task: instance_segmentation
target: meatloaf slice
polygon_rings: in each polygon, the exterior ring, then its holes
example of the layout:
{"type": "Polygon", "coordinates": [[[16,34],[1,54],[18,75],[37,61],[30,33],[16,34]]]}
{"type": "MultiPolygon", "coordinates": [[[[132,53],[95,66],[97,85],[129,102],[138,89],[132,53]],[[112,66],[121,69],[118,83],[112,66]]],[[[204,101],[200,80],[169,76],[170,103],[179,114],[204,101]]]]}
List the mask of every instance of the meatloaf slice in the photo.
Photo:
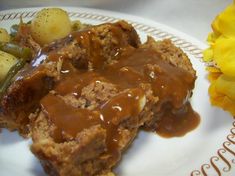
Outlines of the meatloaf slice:
{"type": "Polygon", "coordinates": [[[103,67],[106,64],[112,62],[115,58],[115,56],[123,50],[121,49],[130,46],[137,48],[140,43],[139,37],[133,26],[124,21],[119,21],[115,23],[106,23],[96,26],[92,26],[81,31],[72,33],[66,38],[59,40],[44,48],[44,52],[54,54],[58,57],[58,56],[62,56],[71,59],[74,66],[78,69],[85,69],[92,70],[103,67]]]}
{"type": "MultiPolygon", "coordinates": [[[[178,76],[179,81],[168,85],[171,85],[171,88],[167,90],[164,90],[164,96],[161,96],[158,92],[159,100],[157,106],[154,106],[152,109],[153,114],[151,118],[144,123],[143,128],[149,131],[153,131],[165,137],[169,137],[182,136],[188,132],[196,128],[200,121],[200,119],[196,112],[194,112],[190,104],[190,97],[192,96],[192,92],[194,88],[196,77],[196,72],[193,67],[187,55],[179,48],[174,45],[170,40],[156,41],[152,38],[148,36],[148,41],[140,48],[152,48],[155,52],[159,54],[159,58],[174,67],[185,71],[185,75],[175,76],[174,81],[178,76]],[[188,84],[187,88],[181,85],[182,84],[188,84]],[[181,94],[185,91],[184,95],[181,94]]],[[[148,67],[149,71],[154,70],[156,66],[148,67]]],[[[171,73],[171,75],[175,73],[171,73]]]]}
{"type": "MultiPolygon", "coordinates": [[[[127,147],[135,137],[139,126],[140,113],[145,105],[145,95],[141,93],[142,89],[130,89],[120,90],[117,85],[111,83],[105,79],[101,80],[99,76],[82,87],[79,97],[75,93],[70,93],[60,96],[60,92],[54,91],[42,99],[41,103],[42,107],[42,111],[37,118],[32,129],[32,133],[33,143],[31,147],[32,152],[39,158],[46,172],[50,175],[90,176],[95,175],[105,175],[110,172],[112,167],[120,160],[121,154],[127,147]],[[74,109],[85,111],[91,113],[102,113],[99,120],[95,119],[95,115],[90,114],[90,117],[83,114],[86,119],[78,115],[73,117],[71,113],[74,109]],[[53,114],[56,110],[55,119],[53,119],[53,114]],[[125,108],[124,112],[117,108],[125,108]],[[125,102],[122,98],[126,98],[125,102]],[[131,97],[128,98],[127,94],[131,97]],[[62,105],[56,106],[61,103],[62,105]],[[53,105],[50,105],[53,101],[53,105]],[[62,114],[62,118],[59,114],[62,114]]],[[[96,77],[96,74],[91,76],[96,77]]]]}
{"type": "Polygon", "coordinates": [[[4,96],[1,101],[1,109],[2,111],[0,117],[0,127],[4,127],[13,130],[18,129],[19,133],[25,136],[29,133],[29,121],[30,117],[29,117],[31,113],[35,112],[38,107],[38,101],[52,89],[56,78],[59,74],[57,70],[57,64],[54,62],[42,63],[39,67],[29,71],[27,66],[27,72],[24,70],[21,71],[16,79],[11,85],[4,96]]]}
{"type": "Polygon", "coordinates": [[[69,60],[70,63],[74,65],[76,69],[92,70],[101,67],[112,60],[117,53],[121,52],[122,48],[127,46],[138,47],[139,43],[140,43],[139,38],[134,28],[129,24],[124,21],[120,21],[115,23],[107,23],[91,27],[82,31],[72,33],[72,34],[65,38],[57,41],[45,47],[39,52],[37,57],[31,62],[30,66],[25,67],[16,77],[15,81],[13,83],[8,89],[1,101],[1,108],[2,112],[0,116],[0,126],[9,128],[10,129],[18,129],[21,134],[28,134],[29,130],[29,114],[34,112],[38,107],[39,100],[53,88],[54,83],[60,80],[60,71],[63,60],[69,60]]]}
{"type": "Polygon", "coordinates": [[[53,91],[41,100],[41,104],[42,110],[36,119],[32,130],[33,138],[33,143],[31,147],[32,152],[39,158],[48,175],[86,175],[90,176],[104,174],[110,172],[120,159],[122,153],[128,146],[135,137],[140,126],[157,132],[164,123],[161,123],[165,117],[166,111],[173,120],[179,110],[181,119],[185,119],[187,114],[188,100],[191,94],[196,76],[188,57],[181,50],[177,48],[168,40],[156,42],[150,37],[147,42],[138,48],[128,47],[124,48],[122,53],[118,54],[116,61],[105,65],[101,68],[96,70],[83,72],[78,74],[76,71],[68,74],[55,86],[53,91]],[[95,114],[98,114],[98,122],[95,114]],[[105,125],[102,120],[106,121],[105,125]],[[134,114],[128,112],[135,112],[134,114]]]}

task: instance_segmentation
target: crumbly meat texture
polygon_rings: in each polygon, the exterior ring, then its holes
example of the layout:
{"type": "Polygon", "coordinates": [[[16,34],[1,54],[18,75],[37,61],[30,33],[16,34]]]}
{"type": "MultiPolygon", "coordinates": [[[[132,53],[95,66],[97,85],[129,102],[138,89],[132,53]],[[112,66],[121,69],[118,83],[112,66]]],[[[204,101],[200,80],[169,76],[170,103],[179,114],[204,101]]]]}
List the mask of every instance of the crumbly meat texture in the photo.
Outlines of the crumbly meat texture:
{"type": "MultiPolygon", "coordinates": [[[[84,129],[83,132],[79,133],[75,139],[67,138],[64,135],[65,142],[61,143],[57,143],[54,139],[50,137],[50,131],[53,130],[53,126],[48,122],[48,118],[41,112],[34,124],[33,133],[33,144],[31,147],[32,152],[39,158],[44,168],[49,175],[66,175],[70,172],[70,175],[97,175],[109,173],[113,170],[111,169],[116,165],[120,158],[112,160],[106,152],[106,146],[105,142],[106,136],[106,131],[99,126],[94,126],[89,129],[84,129]],[[81,135],[84,135],[84,141],[80,139],[81,135]],[[70,142],[75,145],[71,147],[70,142]],[[65,153],[66,151],[70,151],[70,153],[65,153]]],[[[119,149],[122,153],[127,148],[136,135],[137,132],[140,127],[150,130],[156,130],[159,118],[158,114],[157,105],[159,98],[155,96],[149,84],[144,83],[139,85],[144,91],[146,98],[146,103],[142,111],[137,117],[137,124],[135,117],[130,117],[125,121],[120,123],[118,126],[122,135],[122,140],[119,141],[119,149]]],[[[114,96],[119,93],[119,92],[115,85],[103,82],[99,84],[95,82],[90,84],[82,89],[81,97],[77,98],[71,95],[60,96],[66,103],[79,108],[86,108],[91,110],[94,109],[102,103],[110,99],[114,96]]],[[[157,53],[161,53],[163,59],[169,58],[168,62],[175,66],[186,70],[196,77],[193,68],[186,55],[181,50],[177,48],[168,40],[160,42],[155,42],[153,39],[149,38],[147,43],[139,47],[152,47],[157,53]]],[[[152,66],[147,69],[152,69],[152,66]]]]}
{"type": "Polygon", "coordinates": [[[69,58],[74,66],[79,69],[83,69],[85,68],[89,70],[93,70],[102,67],[106,64],[110,63],[114,60],[114,56],[123,48],[130,46],[137,48],[141,44],[137,33],[131,25],[124,21],[119,21],[115,23],[107,23],[96,26],[92,26],[83,30],[79,32],[75,32],[71,34],[66,38],[59,40],[44,48],[47,53],[51,51],[55,53],[69,58]]]}
{"type": "MultiPolygon", "coordinates": [[[[120,48],[128,46],[138,47],[140,42],[137,34],[134,28],[129,24],[124,21],[120,21],[115,23],[107,23],[91,27],[85,30],[74,33],[63,39],[57,41],[43,48],[41,52],[47,55],[56,53],[65,58],[70,60],[70,61],[76,68],[89,69],[93,69],[97,66],[101,67],[103,65],[110,62],[114,55],[118,52],[120,48]],[[101,58],[103,58],[101,63],[95,62],[101,58]],[[84,38],[84,40],[80,40],[79,38],[84,38]]],[[[8,89],[6,93],[3,97],[1,103],[2,112],[0,116],[0,127],[4,127],[12,130],[17,129],[22,135],[26,135],[29,131],[29,114],[34,112],[37,109],[39,100],[53,88],[53,84],[59,79],[58,73],[60,64],[59,61],[52,60],[48,61],[48,57],[39,67],[41,69],[29,66],[23,69],[22,72],[8,89]]],[[[36,58],[32,61],[31,65],[34,65],[40,57],[36,58]]]]}
{"type": "MultiPolygon", "coordinates": [[[[75,138],[71,138],[64,134],[64,141],[60,143],[56,142],[50,135],[50,131],[53,130],[53,125],[51,125],[47,117],[41,112],[34,123],[33,130],[33,144],[31,147],[32,152],[39,158],[46,172],[50,175],[60,175],[62,176],[69,175],[73,176],[84,175],[90,176],[95,175],[105,175],[111,172],[111,168],[121,159],[111,157],[107,151],[106,140],[107,135],[106,130],[99,125],[95,125],[78,133],[75,138]]],[[[116,85],[105,82],[93,82],[82,89],[81,97],[77,98],[71,95],[60,96],[66,103],[78,108],[86,108],[91,110],[94,109],[103,102],[109,100],[120,92],[116,89],[116,85]]],[[[124,151],[134,138],[138,130],[139,125],[138,120],[140,116],[135,117],[128,117],[123,121],[118,124],[119,133],[122,134],[118,144],[118,149],[120,152],[124,151]]]]}
{"type": "MultiPolygon", "coordinates": [[[[193,67],[188,57],[181,49],[177,47],[168,39],[161,41],[155,41],[152,37],[148,37],[147,42],[143,45],[140,47],[147,48],[153,48],[156,52],[160,54],[161,58],[174,66],[182,69],[186,71],[192,75],[193,79],[193,86],[196,79],[196,72],[193,67]]],[[[142,127],[146,130],[155,132],[158,128],[159,127],[159,123],[158,122],[163,118],[162,113],[164,113],[164,111],[170,111],[174,110],[171,104],[167,103],[162,106],[160,110],[155,106],[151,107],[151,117],[146,120],[143,125],[142,127]]],[[[194,87],[192,87],[192,89],[187,91],[191,92],[188,97],[185,97],[185,101],[189,101],[188,100],[192,95],[192,91],[194,87]]],[[[153,68],[157,66],[152,66],[148,68],[151,69],[155,70],[153,68]]]]}
{"type": "MultiPolygon", "coordinates": [[[[33,143],[31,147],[32,151],[39,159],[46,172],[50,175],[83,175],[91,176],[96,175],[105,175],[111,172],[112,168],[116,165],[120,158],[113,159],[107,152],[106,139],[107,135],[107,131],[99,125],[95,125],[78,133],[74,138],[64,132],[62,142],[58,142],[51,136],[51,132],[56,128],[41,110],[38,116],[36,113],[33,118],[32,133],[33,143]]],[[[115,23],[115,29],[117,26],[122,29],[124,35],[114,38],[110,36],[111,32],[105,29],[110,28],[111,24],[106,24],[106,26],[99,25],[100,32],[93,27],[90,31],[97,36],[96,40],[104,47],[99,52],[104,53],[98,56],[107,58],[102,61],[101,65],[112,64],[114,56],[121,47],[117,47],[117,39],[121,38],[124,42],[122,47],[129,45],[133,47],[153,48],[161,57],[161,58],[174,66],[181,68],[189,72],[196,79],[195,72],[187,56],[180,49],[176,47],[168,40],[156,42],[151,38],[144,44],[139,47],[138,35],[136,38],[136,32],[124,22],[115,23]],[[108,45],[112,49],[106,49],[108,45]]],[[[139,127],[144,126],[145,129],[155,130],[159,119],[157,105],[159,98],[154,95],[150,85],[146,83],[138,85],[144,90],[146,98],[146,102],[142,111],[136,117],[128,117],[123,121],[119,122],[118,127],[121,137],[118,144],[118,149],[121,153],[127,148],[135,137],[139,127]]],[[[68,104],[75,107],[88,109],[92,110],[98,106],[103,102],[107,101],[119,93],[119,89],[116,89],[116,85],[107,82],[95,83],[94,82],[82,88],[81,97],[76,97],[70,94],[66,95],[57,95],[55,91],[50,92],[55,94],[68,104]]],[[[78,43],[74,42],[70,37],[57,42],[45,48],[49,53],[53,51],[71,59],[73,65],[77,68],[83,67],[89,70],[92,70],[100,65],[96,65],[94,56],[89,48],[91,44],[90,42],[78,43]]],[[[154,69],[155,66],[150,66],[149,70],[154,69]]],[[[14,103],[13,106],[8,106],[14,109],[14,103]]],[[[10,90],[8,95],[12,95],[10,90]]],[[[13,122],[18,121],[14,118],[13,122]]]]}
{"type": "Polygon", "coordinates": [[[161,58],[162,59],[175,66],[176,67],[181,68],[185,70],[191,74],[196,78],[196,72],[193,68],[192,64],[189,59],[187,55],[181,49],[177,47],[172,43],[170,39],[166,39],[161,41],[155,41],[152,37],[148,36],[147,42],[143,45],[140,47],[147,48],[153,48],[154,50],[160,54],[161,58]]]}
{"type": "MultiPolygon", "coordinates": [[[[43,96],[47,94],[49,90],[51,90],[54,84],[54,78],[58,77],[57,63],[53,62],[50,62],[43,64],[38,68],[30,72],[25,75],[26,79],[20,79],[12,83],[8,90],[6,94],[3,98],[1,102],[2,111],[0,117],[0,127],[8,128],[9,130],[13,130],[17,129],[22,136],[27,136],[30,132],[30,114],[35,112],[38,107],[38,102],[41,98],[43,96]]],[[[18,74],[24,74],[23,71],[18,74]]]]}

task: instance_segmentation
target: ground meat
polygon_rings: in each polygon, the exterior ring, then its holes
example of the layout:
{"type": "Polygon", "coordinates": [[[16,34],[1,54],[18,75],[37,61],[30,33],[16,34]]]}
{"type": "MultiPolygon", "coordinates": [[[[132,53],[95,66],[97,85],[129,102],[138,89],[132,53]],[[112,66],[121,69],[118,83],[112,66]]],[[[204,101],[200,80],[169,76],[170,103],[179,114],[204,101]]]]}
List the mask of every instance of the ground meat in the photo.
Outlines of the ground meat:
{"type": "MultiPolygon", "coordinates": [[[[107,175],[111,173],[113,168],[121,158],[121,155],[135,137],[140,127],[150,130],[155,131],[166,110],[171,112],[183,110],[191,95],[196,77],[195,71],[185,53],[180,49],[174,46],[169,40],[157,41],[149,37],[145,44],[140,45],[139,38],[133,27],[124,21],[121,21],[113,24],[109,23],[91,27],[79,32],[74,33],[45,47],[42,51],[42,55],[34,60],[30,66],[34,66],[38,59],[42,59],[36,67],[30,67],[30,74],[27,73],[28,69],[23,70],[22,75],[11,85],[2,101],[2,109],[4,114],[9,116],[1,119],[5,126],[12,124],[12,128],[25,129],[31,118],[31,128],[33,143],[30,150],[38,157],[47,173],[52,176],[57,175],[63,176],[67,175],[76,176],[80,175],[84,176],[107,175]],[[76,119],[82,119],[85,113],[84,120],[87,124],[83,124],[76,119]],[[29,113],[37,109],[37,113],[28,117],[29,113]],[[111,109],[107,114],[105,107],[111,109]],[[66,116],[64,120],[60,113],[66,116]],[[63,113],[68,112],[69,116],[63,113]],[[75,130],[71,132],[75,125],[75,130]],[[122,103],[126,106],[121,107],[122,103]],[[56,114],[55,118],[52,113],[56,114]]],[[[30,132],[26,129],[24,133],[30,132]]]]}
{"type": "MultiPolygon", "coordinates": [[[[41,112],[36,120],[32,129],[33,144],[31,147],[32,152],[39,158],[46,172],[50,175],[83,175],[91,176],[92,175],[104,174],[105,175],[110,172],[111,168],[120,160],[120,156],[116,157],[112,157],[108,151],[107,153],[107,146],[105,142],[107,139],[107,131],[98,125],[95,125],[77,134],[74,139],[70,135],[63,133],[63,141],[58,142],[50,135],[54,128],[49,119],[41,112]]],[[[78,108],[89,109],[94,109],[102,103],[111,99],[119,93],[115,85],[105,82],[96,83],[92,82],[82,89],[81,97],[78,98],[74,96],[68,95],[63,96],[59,95],[55,92],[54,93],[66,102],[65,103],[78,108]]],[[[125,121],[119,123],[118,128],[121,137],[118,144],[118,151],[122,152],[129,145],[136,135],[139,126],[137,117],[130,117],[125,118],[125,121]]]]}
{"type": "MultiPolygon", "coordinates": [[[[31,147],[32,152],[41,160],[46,171],[51,175],[65,175],[69,173],[71,175],[85,175],[90,176],[110,173],[120,159],[121,155],[114,157],[108,152],[106,140],[109,134],[106,128],[100,127],[98,128],[101,130],[92,130],[98,126],[95,125],[78,133],[75,138],[63,131],[63,142],[54,141],[56,140],[49,135],[57,128],[51,123],[49,118],[42,113],[35,122],[33,130],[33,144],[31,147]],[[56,148],[69,144],[71,142],[75,142],[79,146],[84,146],[75,151],[73,147],[67,146],[62,150],[67,151],[73,151],[68,154],[56,148]],[[94,141],[93,136],[95,132],[96,140],[99,133],[103,130],[103,138],[94,141]],[[43,120],[47,129],[42,128],[38,120],[43,120]],[[76,137],[86,134],[85,141],[82,141],[76,137]],[[49,155],[51,148],[56,149],[55,154],[49,155]],[[41,137],[40,131],[45,132],[47,137],[41,137]]],[[[118,151],[121,153],[128,147],[135,137],[140,127],[154,131],[158,128],[158,123],[165,106],[158,105],[161,99],[156,95],[152,86],[151,81],[133,85],[144,90],[145,100],[141,112],[135,116],[128,116],[123,120],[113,119],[117,125],[118,130],[120,137],[118,140],[118,151]]],[[[70,94],[60,95],[60,92],[53,92],[54,95],[58,96],[67,104],[79,109],[95,110],[99,107],[113,100],[113,98],[123,92],[127,91],[130,88],[120,89],[120,80],[124,78],[123,83],[127,77],[119,77],[116,81],[111,79],[114,77],[100,77],[100,72],[93,71],[92,78],[97,78],[88,83],[84,84],[79,94],[74,94],[73,90],[70,94]]],[[[191,64],[185,54],[179,49],[174,46],[170,41],[156,42],[151,39],[149,39],[147,43],[139,47],[154,50],[154,54],[158,56],[160,52],[161,59],[165,61],[167,57],[171,58],[167,62],[181,69],[184,64],[188,65],[182,69],[186,70],[191,67],[192,80],[191,81],[193,88],[195,77],[195,73],[192,69],[191,64]],[[182,52],[176,56],[173,52],[182,52]]],[[[150,73],[157,69],[157,73],[162,71],[161,65],[147,64],[143,66],[145,72],[150,73]]],[[[131,64],[126,66],[136,75],[138,72],[131,67],[130,67],[131,64]]],[[[167,92],[166,97],[172,98],[171,93],[167,92]]],[[[117,62],[110,63],[110,65],[116,64],[120,61],[118,59],[117,62]]],[[[166,99],[167,103],[172,103],[170,100],[166,99]]],[[[84,74],[79,76],[87,78],[84,74]]],[[[113,75],[117,70],[113,69],[113,75]]],[[[126,68],[121,67],[121,70],[125,70],[126,68]]],[[[183,97],[187,99],[188,97],[183,97]]],[[[127,106],[132,106],[131,104],[127,106]]]]}
{"type": "MultiPolygon", "coordinates": [[[[34,59],[30,65],[25,67],[16,77],[16,79],[6,92],[1,101],[1,106],[2,112],[0,116],[0,126],[9,128],[10,129],[18,129],[22,134],[26,134],[30,131],[28,130],[29,120],[28,115],[38,108],[38,101],[53,88],[54,83],[60,79],[60,70],[57,65],[61,65],[61,58],[68,60],[76,68],[88,69],[92,70],[96,67],[100,67],[111,60],[116,53],[122,48],[128,46],[138,47],[139,43],[140,43],[139,38],[134,28],[129,24],[124,21],[120,21],[112,24],[111,23],[107,23],[91,27],[82,31],[75,32],[63,39],[57,41],[44,47],[38,56],[34,59]],[[84,41],[80,39],[84,37],[84,41]]],[[[23,41],[22,36],[19,38],[23,41]]]]}

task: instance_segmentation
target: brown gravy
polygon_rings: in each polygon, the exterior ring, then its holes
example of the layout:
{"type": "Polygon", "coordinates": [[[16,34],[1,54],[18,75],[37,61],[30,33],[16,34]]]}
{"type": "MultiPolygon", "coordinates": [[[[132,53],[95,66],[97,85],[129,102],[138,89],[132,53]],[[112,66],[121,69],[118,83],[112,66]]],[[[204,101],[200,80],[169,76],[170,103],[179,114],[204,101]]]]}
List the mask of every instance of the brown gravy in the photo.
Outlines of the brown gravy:
{"type": "Polygon", "coordinates": [[[184,70],[173,66],[160,58],[159,54],[153,50],[149,48],[142,48],[136,49],[130,48],[123,52],[125,53],[120,57],[118,62],[102,70],[103,75],[117,84],[124,87],[138,87],[142,83],[146,83],[151,84],[152,89],[154,92],[154,94],[158,96],[160,101],[159,104],[161,104],[168,101],[172,103],[174,107],[178,108],[182,106],[185,102],[185,98],[188,98],[189,90],[192,90],[194,86],[194,78],[191,74],[184,70]]]}
{"type": "MultiPolygon", "coordinates": [[[[116,56],[117,62],[92,71],[73,70],[68,64],[64,64],[61,72],[62,76],[61,81],[57,83],[54,89],[58,94],[63,95],[74,93],[79,96],[82,88],[90,83],[94,81],[100,81],[104,80],[116,84],[120,92],[128,88],[128,92],[119,94],[92,111],[85,109],[79,109],[66,104],[63,100],[54,95],[49,94],[41,100],[41,105],[45,113],[49,118],[59,129],[56,134],[60,135],[63,131],[75,137],[77,133],[94,125],[100,125],[107,130],[107,140],[106,140],[108,151],[114,155],[118,152],[117,147],[119,136],[118,126],[123,119],[130,116],[136,119],[138,125],[139,103],[138,99],[144,95],[144,91],[140,88],[140,84],[150,84],[155,95],[159,97],[159,101],[156,108],[158,113],[163,114],[156,132],[165,137],[182,136],[198,126],[200,119],[198,114],[193,111],[188,101],[188,98],[194,86],[194,78],[191,74],[184,70],[173,66],[160,58],[159,54],[150,48],[141,48],[137,49],[129,47],[124,49],[116,56]],[[171,111],[163,108],[166,103],[172,106],[171,111]],[[171,112],[178,109],[178,112],[171,112]]],[[[102,59],[100,64],[98,59],[94,59],[94,64],[100,66],[104,62],[102,59]]],[[[94,56],[92,58],[99,58],[102,56],[94,56]]],[[[85,43],[88,41],[80,39],[85,43]]],[[[95,50],[100,48],[92,48],[95,50]]]]}
{"type": "Polygon", "coordinates": [[[144,96],[144,92],[141,89],[137,88],[135,89],[130,89],[123,93],[117,95],[110,100],[98,107],[93,111],[86,109],[78,108],[68,105],[60,98],[52,94],[49,94],[42,99],[41,102],[42,109],[49,118],[51,122],[55,124],[57,128],[53,135],[54,139],[58,141],[62,141],[62,133],[65,132],[72,136],[72,137],[76,137],[77,133],[94,125],[99,125],[107,130],[107,137],[106,141],[107,147],[107,151],[113,155],[118,156],[118,143],[120,136],[118,129],[118,125],[122,122],[128,117],[134,117],[135,123],[138,124],[137,116],[141,110],[139,106],[139,99],[144,96]]]}
{"type": "Polygon", "coordinates": [[[106,78],[111,80],[117,84],[126,87],[138,87],[139,84],[144,83],[150,83],[155,95],[159,97],[158,107],[157,108],[159,113],[163,114],[159,123],[159,128],[155,129],[158,134],[164,137],[171,137],[182,136],[196,128],[200,122],[200,118],[198,114],[194,111],[188,101],[188,97],[190,97],[191,91],[194,86],[194,77],[188,72],[173,66],[166,62],[161,60],[159,55],[154,51],[148,48],[136,49],[131,48],[125,52],[125,55],[120,57],[118,63],[114,64],[103,70],[103,74],[106,75],[106,78]],[[165,105],[171,103],[171,109],[166,109],[165,105]],[[157,65],[157,67],[150,68],[154,65],[157,65]],[[178,112],[171,112],[176,110],[178,112]]]}
{"type": "Polygon", "coordinates": [[[190,103],[188,102],[187,102],[184,107],[183,107],[177,111],[173,112],[172,111],[171,109],[165,109],[164,113],[162,115],[161,119],[158,124],[158,129],[157,127],[156,131],[160,136],[168,138],[175,137],[179,137],[183,136],[190,131],[191,131],[197,127],[199,125],[200,121],[200,117],[192,108],[190,103]]]}
{"type": "MultiPolygon", "coordinates": [[[[91,29],[79,32],[80,33],[74,33],[73,36],[78,41],[78,45],[83,46],[83,48],[86,48],[87,58],[88,58],[87,62],[92,63],[92,66],[95,68],[100,68],[102,67],[104,63],[106,58],[103,54],[104,53],[102,48],[99,40],[93,40],[94,37],[92,36],[96,35],[93,29],[91,27],[91,29]]],[[[120,28],[116,27],[113,26],[110,30],[112,31],[110,31],[112,34],[113,38],[119,38],[121,42],[122,41],[126,41],[121,39],[122,38],[123,38],[122,32],[120,28]]],[[[116,44],[122,46],[122,43],[116,44]]],[[[120,46],[117,46],[117,51],[119,47],[120,46]]]]}

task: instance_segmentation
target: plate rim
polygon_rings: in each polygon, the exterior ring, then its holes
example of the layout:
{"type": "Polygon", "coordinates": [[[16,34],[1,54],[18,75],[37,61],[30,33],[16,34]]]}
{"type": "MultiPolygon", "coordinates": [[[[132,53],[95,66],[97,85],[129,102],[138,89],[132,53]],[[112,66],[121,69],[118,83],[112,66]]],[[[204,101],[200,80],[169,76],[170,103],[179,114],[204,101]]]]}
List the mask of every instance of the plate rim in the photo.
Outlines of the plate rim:
{"type": "MultiPolygon", "coordinates": [[[[46,8],[56,7],[65,9],[81,10],[82,14],[83,13],[86,11],[93,15],[105,16],[107,16],[103,14],[112,14],[112,17],[116,17],[118,19],[122,19],[119,17],[124,16],[129,21],[139,23],[136,21],[144,21],[144,24],[142,25],[146,25],[146,24],[152,27],[160,26],[161,28],[166,29],[168,30],[166,31],[173,31],[174,35],[177,34],[177,36],[183,36],[194,45],[198,45],[196,46],[201,49],[205,49],[208,45],[203,41],[203,42],[190,35],[183,32],[168,25],[163,24],[165,23],[160,23],[151,19],[125,13],[121,13],[121,12],[107,10],[101,9],[92,8],[82,7],[60,6],[40,6],[42,7],[37,7],[19,8],[15,8],[11,9],[3,10],[0,11],[0,22],[4,20],[3,17],[4,19],[3,15],[9,14],[13,14],[17,13],[22,12],[22,13],[32,11],[37,11],[41,9],[46,8]]],[[[29,17],[33,14],[29,14],[27,16],[29,17]]],[[[19,20],[19,16],[13,18],[18,18],[19,20]]],[[[102,20],[101,17],[100,19],[96,19],[98,20],[102,20]]],[[[93,19],[91,18],[87,17],[90,19],[93,19]]],[[[80,12],[75,12],[78,13],[80,12]]],[[[163,32],[165,31],[160,31],[163,32]]]]}
{"type": "MultiPolygon", "coordinates": [[[[92,8],[79,7],[61,6],[55,6],[61,8],[62,8],[68,11],[70,17],[74,17],[93,20],[97,20],[103,22],[114,22],[120,19],[125,19],[134,26],[137,30],[145,33],[145,34],[153,36],[161,39],[168,38],[172,40],[174,44],[182,49],[187,53],[193,55],[197,59],[199,59],[202,63],[202,52],[207,46],[206,44],[189,35],[175,29],[164,24],[156,22],[156,21],[132,15],[118,12],[111,11],[92,8]],[[144,21],[144,23],[138,22],[140,21],[144,21]],[[80,12],[74,12],[78,10],[80,12]]],[[[228,146],[235,145],[235,122],[233,119],[232,126],[230,132],[226,137],[226,141],[222,144],[221,148],[216,151],[217,152],[214,156],[210,157],[208,162],[201,164],[200,168],[193,170],[190,174],[190,176],[201,176],[199,175],[207,176],[208,170],[212,169],[219,175],[232,171],[232,166],[235,162],[235,159],[229,160],[223,155],[227,152],[235,156],[235,152],[228,146]],[[223,161],[227,167],[220,168],[217,166],[215,161],[219,161],[219,160],[223,161]]],[[[47,6],[43,7],[39,7],[19,8],[4,10],[0,11],[0,22],[5,21],[18,19],[22,16],[24,18],[30,18],[34,16],[36,12],[43,8],[48,8],[53,6],[47,6]]]]}

